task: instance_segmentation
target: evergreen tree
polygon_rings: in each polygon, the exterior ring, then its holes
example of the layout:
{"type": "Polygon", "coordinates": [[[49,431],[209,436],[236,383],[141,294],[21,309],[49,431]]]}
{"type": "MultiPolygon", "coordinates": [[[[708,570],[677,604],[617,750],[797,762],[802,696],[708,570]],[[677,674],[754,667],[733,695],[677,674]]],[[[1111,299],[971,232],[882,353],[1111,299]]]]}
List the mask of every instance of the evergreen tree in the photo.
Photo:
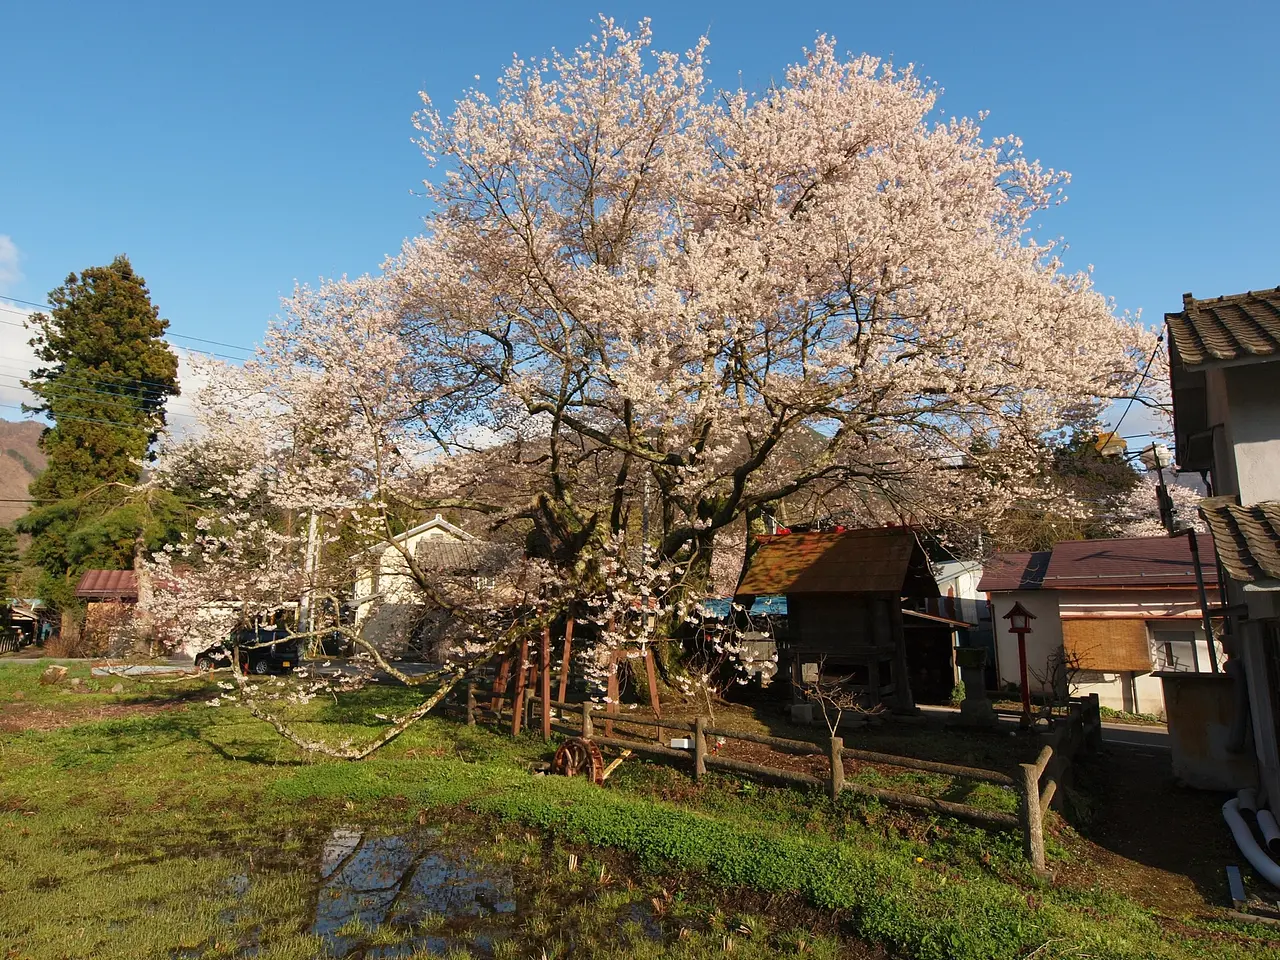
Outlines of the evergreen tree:
{"type": "Polygon", "coordinates": [[[16,581],[21,568],[20,559],[16,536],[13,530],[7,527],[0,527],[0,603],[6,604],[9,599],[14,597],[16,592],[16,581]]]}
{"type": "Polygon", "coordinates": [[[49,466],[28,488],[41,505],[19,520],[19,529],[34,535],[28,558],[43,569],[41,594],[56,607],[69,603],[77,574],[88,567],[130,567],[140,534],[147,543],[168,539],[178,509],[166,503],[159,512],[129,500],[129,488],[137,483],[151,447],[165,423],[164,402],[178,393],[177,359],[162,337],[168,325],[152,303],[145,282],[123,254],[106,267],[93,267],[72,275],[48,296],[52,312],[34,314],[30,322],[36,334],[30,342],[42,364],[25,384],[39,400],[27,410],[46,414],[54,423],[40,438],[49,466]]]}

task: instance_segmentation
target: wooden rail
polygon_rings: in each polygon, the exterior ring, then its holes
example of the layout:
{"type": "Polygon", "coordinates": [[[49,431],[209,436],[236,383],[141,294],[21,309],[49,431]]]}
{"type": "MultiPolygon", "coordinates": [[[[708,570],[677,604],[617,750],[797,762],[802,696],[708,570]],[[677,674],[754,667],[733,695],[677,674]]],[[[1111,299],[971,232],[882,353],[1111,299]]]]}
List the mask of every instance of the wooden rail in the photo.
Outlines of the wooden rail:
{"type": "MultiPolygon", "coordinates": [[[[1081,749],[1096,749],[1101,740],[1101,722],[1097,695],[1071,700],[1066,717],[1060,719],[1034,762],[1021,764],[1015,777],[999,771],[930,761],[844,746],[842,737],[832,737],[827,744],[712,727],[708,718],[697,717],[694,722],[628,717],[612,711],[601,711],[595,704],[550,700],[548,705],[560,715],[544,715],[544,728],[588,738],[603,746],[676,761],[693,761],[694,781],[701,781],[708,768],[811,789],[824,789],[834,799],[845,791],[902,807],[947,816],[997,829],[1019,829],[1023,837],[1025,855],[1038,872],[1046,869],[1042,821],[1055,800],[1060,804],[1072,757],[1081,749]],[[848,759],[990,783],[1017,791],[1018,814],[987,810],[965,804],[846,781],[844,763],[848,759]],[[708,738],[741,740],[795,755],[826,757],[828,777],[719,756],[708,749],[708,738]],[[664,730],[693,733],[693,750],[679,749],[664,744],[614,735],[613,725],[653,728],[660,742],[664,730]],[[580,713],[580,724],[565,720],[565,713],[580,713]],[[604,736],[595,735],[595,723],[604,721],[604,736]]],[[[500,721],[514,712],[495,698],[496,709],[478,705],[473,684],[467,689],[466,720],[471,726],[479,719],[500,721]]],[[[543,698],[525,691],[521,708],[544,702],[543,698]]]]}

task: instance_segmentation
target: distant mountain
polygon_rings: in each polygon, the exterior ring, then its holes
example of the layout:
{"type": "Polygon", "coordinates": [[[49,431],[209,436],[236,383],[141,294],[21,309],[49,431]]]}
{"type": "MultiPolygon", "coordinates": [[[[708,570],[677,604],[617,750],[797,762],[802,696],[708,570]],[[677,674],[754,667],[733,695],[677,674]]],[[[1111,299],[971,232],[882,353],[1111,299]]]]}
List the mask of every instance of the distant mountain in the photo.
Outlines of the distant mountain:
{"type": "Polygon", "coordinates": [[[46,457],[37,444],[44,425],[33,421],[11,422],[0,419],[0,524],[10,524],[28,510],[31,504],[19,502],[29,497],[28,484],[46,467],[46,457]]]}

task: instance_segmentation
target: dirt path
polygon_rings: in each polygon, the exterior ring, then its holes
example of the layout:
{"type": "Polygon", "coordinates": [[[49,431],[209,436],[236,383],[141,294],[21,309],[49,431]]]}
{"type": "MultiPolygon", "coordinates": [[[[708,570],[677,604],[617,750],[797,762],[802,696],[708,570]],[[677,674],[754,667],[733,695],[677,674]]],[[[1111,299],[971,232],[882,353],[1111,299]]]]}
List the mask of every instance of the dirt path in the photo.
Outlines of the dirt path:
{"type": "Polygon", "coordinates": [[[1111,742],[1100,756],[1080,768],[1080,785],[1093,794],[1094,811],[1079,853],[1087,862],[1069,865],[1062,872],[1065,881],[1119,890],[1151,908],[1165,914],[1195,914],[1226,904],[1225,865],[1240,861],[1220,812],[1227,795],[1189,789],[1174,782],[1168,749],[1111,742]]]}

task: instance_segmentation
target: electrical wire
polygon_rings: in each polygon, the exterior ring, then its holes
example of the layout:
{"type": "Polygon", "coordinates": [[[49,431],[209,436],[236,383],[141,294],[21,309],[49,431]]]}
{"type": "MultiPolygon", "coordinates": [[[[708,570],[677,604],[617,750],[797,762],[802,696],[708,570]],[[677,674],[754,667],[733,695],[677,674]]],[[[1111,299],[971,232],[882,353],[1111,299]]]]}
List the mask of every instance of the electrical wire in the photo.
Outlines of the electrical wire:
{"type": "MultiPolygon", "coordinates": [[[[62,386],[67,381],[60,378],[47,385],[55,387],[57,397],[75,399],[133,410],[140,410],[139,404],[146,400],[159,400],[160,397],[135,398],[127,394],[110,392],[72,385],[67,387],[62,386]],[[114,399],[94,400],[95,397],[115,398],[114,399]]],[[[10,379],[22,384],[24,378],[12,373],[0,372],[0,378],[10,379]]]]}
{"type": "Polygon", "coordinates": [[[1139,381],[1122,414],[1112,430],[1112,434],[1118,435],[1120,428],[1137,398],[1147,378],[1151,367],[1157,355],[1164,340],[1163,330],[1157,338],[1156,344],[1148,359],[1139,381]]]}
{"type": "MultiPolygon", "coordinates": [[[[101,386],[127,390],[129,386],[115,381],[86,376],[84,373],[70,373],[65,371],[54,375],[58,380],[75,381],[101,386]]],[[[25,358],[0,355],[0,360],[11,361],[9,369],[22,373],[29,378],[33,376],[34,372],[29,366],[25,358]]],[[[173,384],[139,378],[135,379],[130,378],[130,383],[156,387],[160,393],[168,393],[173,384]]],[[[125,397],[130,394],[117,394],[125,397]]]]}
{"type": "MultiPolygon", "coordinates": [[[[188,352],[223,359],[240,362],[246,361],[249,357],[234,356],[182,345],[175,345],[188,352]]],[[[18,327],[24,329],[31,329],[24,323],[19,323],[14,321],[0,320],[0,324],[18,327]]],[[[16,315],[29,316],[21,311],[9,309],[0,304],[0,309],[6,309],[16,315]]],[[[242,350],[250,354],[254,352],[250,349],[227,344],[230,348],[242,350]]],[[[193,339],[201,342],[218,343],[214,341],[205,341],[200,338],[183,337],[183,339],[193,339]]],[[[165,337],[182,337],[180,334],[167,333],[165,337]]]]}
{"type": "MultiPolygon", "coordinates": [[[[141,430],[149,433],[160,432],[159,426],[145,426],[117,421],[87,418],[68,415],[62,415],[54,419],[58,421],[71,421],[98,424],[117,427],[123,429],[141,430]]],[[[23,406],[19,404],[0,403],[0,407],[23,410],[23,406]]],[[[26,422],[39,422],[28,417],[26,422]]],[[[186,414],[181,414],[185,416],[193,416],[186,414]]]]}
{"type": "MultiPolygon", "coordinates": [[[[167,330],[165,336],[171,336],[176,338],[239,350],[248,353],[255,352],[253,348],[245,347],[240,345],[182,334],[167,330]]],[[[17,298],[4,296],[1,299],[26,305],[49,311],[54,309],[51,305],[38,303],[17,298]]],[[[30,316],[22,311],[11,311],[26,316],[30,316]]]]}

